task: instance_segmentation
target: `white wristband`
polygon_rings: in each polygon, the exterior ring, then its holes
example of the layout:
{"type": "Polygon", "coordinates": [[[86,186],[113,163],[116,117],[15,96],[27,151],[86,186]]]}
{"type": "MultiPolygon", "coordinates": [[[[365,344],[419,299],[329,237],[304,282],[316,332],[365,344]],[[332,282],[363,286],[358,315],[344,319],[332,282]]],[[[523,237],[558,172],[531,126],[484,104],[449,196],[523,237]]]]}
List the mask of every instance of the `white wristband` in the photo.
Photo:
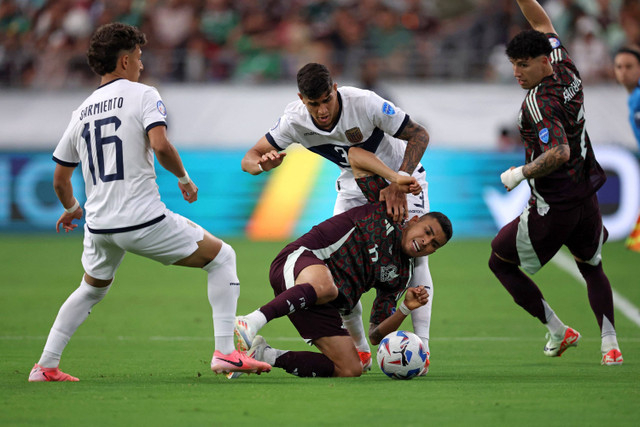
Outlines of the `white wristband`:
{"type": "Polygon", "coordinates": [[[398,171],[398,175],[405,176],[411,176],[408,172],[402,171],[398,171]]]}
{"type": "Polygon", "coordinates": [[[67,209],[68,208],[65,208],[65,212],[68,213],[72,213],[76,211],[79,207],[80,205],[77,199],[75,198],[74,197],[75,204],[74,202],[73,206],[67,209]]]}
{"type": "Polygon", "coordinates": [[[502,173],[500,177],[503,184],[510,190],[516,187],[521,181],[525,179],[523,172],[523,166],[521,166],[516,168],[508,170],[502,173]]]}
{"type": "Polygon", "coordinates": [[[398,306],[399,311],[405,315],[406,316],[408,316],[411,312],[411,311],[406,305],[404,301],[398,306]]]}
{"type": "Polygon", "coordinates": [[[184,184],[188,184],[191,180],[188,174],[188,173],[185,172],[185,175],[182,177],[178,178],[179,183],[184,184]]]}

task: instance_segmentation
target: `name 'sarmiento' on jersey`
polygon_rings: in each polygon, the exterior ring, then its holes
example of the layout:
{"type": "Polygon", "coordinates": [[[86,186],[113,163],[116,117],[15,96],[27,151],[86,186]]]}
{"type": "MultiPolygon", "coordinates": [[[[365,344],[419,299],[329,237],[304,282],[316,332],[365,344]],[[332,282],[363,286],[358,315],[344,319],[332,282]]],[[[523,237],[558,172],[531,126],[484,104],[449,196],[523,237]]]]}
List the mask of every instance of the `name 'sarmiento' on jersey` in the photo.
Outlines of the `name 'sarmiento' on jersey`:
{"type": "Polygon", "coordinates": [[[123,97],[117,97],[111,99],[105,100],[88,106],[81,111],[79,119],[81,120],[84,118],[94,114],[99,114],[117,108],[123,108],[123,97]]]}

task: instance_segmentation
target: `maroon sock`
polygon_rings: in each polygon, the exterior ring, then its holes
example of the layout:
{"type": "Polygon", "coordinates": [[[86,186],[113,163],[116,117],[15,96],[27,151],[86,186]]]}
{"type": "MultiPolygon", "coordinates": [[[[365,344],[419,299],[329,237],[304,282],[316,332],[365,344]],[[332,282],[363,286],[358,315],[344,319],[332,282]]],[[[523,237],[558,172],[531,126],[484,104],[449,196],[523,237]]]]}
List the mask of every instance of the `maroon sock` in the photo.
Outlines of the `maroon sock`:
{"type": "Polygon", "coordinates": [[[613,326],[615,326],[614,319],[614,309],[612,291],[609,280],[603,270],[602,263],[595,267],[586,263],[581,262],[577,262],[578,267],[587,284],[588,296],[589,302],[598,322],[601,330],[602,328],[603,316],[606,316],[613,326]]]}
{"type": "Polygon", "coordinates": [[[303,283],[294,286],[281,293],[268,303],[259,309],[265,316],[267,321],[290,314],[298,310],[315,304],[317,300],[317,295],[315,289],[308,283],[303,283]]]}
{"type": "Polygon", "coordinates": [[[522,307],[529,313],[540,320],[541,322],[546,324],[546,319],[544,307],[542,302],[543,296],[536,284],[521,270],[518,265],[504,261],[498,257],[492,252],[489,262],[489,267],[501,283],[511,295],[516,303],[522,307]]]}
{"type": "Polygon", "coordinates": [[[301,377],[332,377],[334,372],[335,366],[333,362],[328,357],[321,353],[305,351],[289,351],[276,358],[274,366],[283,369],[289,373],[301,377]]]}

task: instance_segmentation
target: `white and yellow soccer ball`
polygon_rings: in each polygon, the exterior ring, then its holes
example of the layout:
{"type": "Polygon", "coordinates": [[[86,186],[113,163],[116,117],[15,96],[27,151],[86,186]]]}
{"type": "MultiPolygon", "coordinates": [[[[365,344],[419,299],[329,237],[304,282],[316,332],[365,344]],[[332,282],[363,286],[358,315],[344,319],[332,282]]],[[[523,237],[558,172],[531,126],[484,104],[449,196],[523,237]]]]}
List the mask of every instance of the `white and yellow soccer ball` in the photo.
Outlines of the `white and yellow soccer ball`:
{"type": "Polygon", "coordinates": [[[380,368],[387,376],[393,379],[399,379],[406,380],[411,379],[419,374],[424,367],[427,359],[427,354],[421,339],[412,332],[404,331],[394,331],[383,338],[379,345],[377,352],[377,361],[380,368]]]}

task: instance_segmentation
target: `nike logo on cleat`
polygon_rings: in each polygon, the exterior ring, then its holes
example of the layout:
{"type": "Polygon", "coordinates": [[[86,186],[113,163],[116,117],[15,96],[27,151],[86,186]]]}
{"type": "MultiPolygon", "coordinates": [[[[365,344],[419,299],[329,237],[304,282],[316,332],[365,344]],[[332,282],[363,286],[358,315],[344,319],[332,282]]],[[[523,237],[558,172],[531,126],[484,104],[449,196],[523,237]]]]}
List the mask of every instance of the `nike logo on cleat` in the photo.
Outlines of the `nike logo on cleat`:
{"type": "Polygon", "coordinates": [[[219,358],[218,360],[229,363],[237,367],[241,367],[243,366],[243,362],[242,361],[238,361],[236,362],[225,359],[219,358]]]}

